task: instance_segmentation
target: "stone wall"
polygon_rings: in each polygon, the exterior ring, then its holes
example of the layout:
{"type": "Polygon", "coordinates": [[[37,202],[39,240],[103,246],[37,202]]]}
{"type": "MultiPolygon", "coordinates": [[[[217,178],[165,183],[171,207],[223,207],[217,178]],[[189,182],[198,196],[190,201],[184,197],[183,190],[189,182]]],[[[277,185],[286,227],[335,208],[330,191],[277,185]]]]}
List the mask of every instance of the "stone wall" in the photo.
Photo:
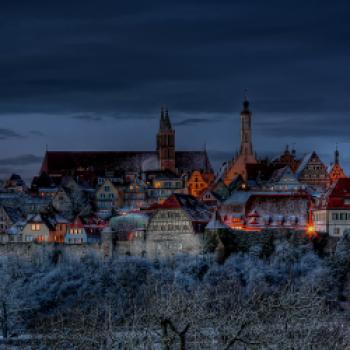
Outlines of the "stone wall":
{"type": "Polygon", "coordinates": [[[51,243],[40,244],[32,242],[28,243],[17,243],[12,243],[0,244],[0,256],[16,256],[27,259],[39,261],[46,256],[50,256],[54,259],[60,259],[61,257],[72,258],[80,258],[87,255],[93,254],[98,256],[102,256],[102,250],[100,244],[78,245],[71,245],[51,243]]]}
{"type": "MultiPolygon", "coordinates": [[[[38,261],[49,255],[52,259],[71,258],[79,258],[89,255],[95,255],[104,258],[127,255],[144,256],[151,258],[156,258],[158,254],[154,254],[154,246],[155,242],[151,239],[149,241],[141,239],[133,241],[118,241],[116,235],[112,233],[102,234],[102,242],[94,244],[72,245],[52,243],[39,244],[34,242],[26,243],[18,243],[20,242],[0,244],[0,256],[9,256],[11,255],[38,261]]],[[[230,231],[211,232],[210,235],[217,235],[216,237],[205,235],[203,244],[202,235],[196,235],[192,237],[194,239],[191,254],[201,254],[203,245],[205,251],[212,252],[216,249],[217,253],[223,257],[235,252],[248,252],[255,246],[259,245],[263,250],[264,255],[271,254],[278,241],[286,238],[294,244],[306,244],[309,240],[304,231],[298,231],[287,229],[273,229],[271,230],[264,230],[260,232],[230,231]],[[210,249],[205,249],[209,239],[213,239],[210,245],[210,249]]],[[[336,238],[318,234],[317,238],[311,239],[311,242],[318,251],[323,254],[333,254],[337,242],[336,238]]],[[[172,255],[175,253],[171,251],[164,254],[172,255]]]]}

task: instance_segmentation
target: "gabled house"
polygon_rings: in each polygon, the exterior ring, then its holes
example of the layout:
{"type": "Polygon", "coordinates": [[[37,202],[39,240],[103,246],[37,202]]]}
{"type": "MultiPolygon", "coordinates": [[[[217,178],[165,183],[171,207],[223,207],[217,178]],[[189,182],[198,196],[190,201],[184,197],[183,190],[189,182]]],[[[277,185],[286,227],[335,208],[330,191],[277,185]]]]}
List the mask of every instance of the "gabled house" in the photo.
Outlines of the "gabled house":
{"type": "Polygon", "coordinates": [[[67,230],[65,234],[64,241],[65,244],[83,244],[87,243],[87,235],[84,227],[84,223],[82,219],[80,217],[76,217],[74,221],[67,226],[67,230]]]}
{"type": "Polygon", "coordinates": [[[33,242],[42,243],[49,242],[50,233],[50,229],[46,222],[40,214],[36,214],[38,215],[33,215],[28,218],[21,232],[20,231],[20,236],[19,240],[26,242],[33,242]]]}
{"type": "Polygon", "coordinates": [[[105,216],[107,217],[111,215],[113,209],[120,208],[123,202],[121,193],[112,183],[109,179],[105,179],[104,183],[96,189],[95,197],[95,201],[97,210],[105,216]]]}
{"type": "Polygon", "coordinates": [[[194,198],[193,196],[181,194],[172,194],[164,203],[160,205],[151,218],[146,233],[147,255],[154,257],[174,255],[182,253],[197,254],[201,252],[203,247],[203,236],[204,230],[211,217],[211,213],[208,207],[194,198]]]}
{"type": "Polygon", "coordinates": [[[61,213],[71,213],[73,210],[73,204],[71,199],[64,188],[60,187],[53,198],[52,199],[52,207],[56,210],[61,213]]]}
{"type": "Polygon", "coordinates": [[[285,166],[285,167],[275,170],[268,182],[262,187],[267,190],[276,191],[298,191],[305,190],[306,186],[300,183],[289,166],[285,166]]]}
{"type": "Polygon", "coordinates": [[[188,180],[187,187],[188,185],[188,193],[196,198],[198,198],[209,186],[213,181],[214,179],[214,174],[210,172],[211,173],[206,173],[199,170],[194,170],[191,174],[188,180]]]}
{"type": "Polygon", "coordinates": [[[334,236],[338,237],[343,235],[345,230],[350,229],[350,178],[340,178],[337,182],[332,185],[324,196],[321,197],[312,211],[312,216],[313,222],[316,232],[327,232],[330,236],[334,236]]]}
{"type": "Polygon", "coordinates": [[[330,181],[326,166],[320,159],[315,151],[311,153],[306,155],[305,155],[298,168],[295,174],[300,183],[323,188],[325,188],[328,186],[330,181]]]}

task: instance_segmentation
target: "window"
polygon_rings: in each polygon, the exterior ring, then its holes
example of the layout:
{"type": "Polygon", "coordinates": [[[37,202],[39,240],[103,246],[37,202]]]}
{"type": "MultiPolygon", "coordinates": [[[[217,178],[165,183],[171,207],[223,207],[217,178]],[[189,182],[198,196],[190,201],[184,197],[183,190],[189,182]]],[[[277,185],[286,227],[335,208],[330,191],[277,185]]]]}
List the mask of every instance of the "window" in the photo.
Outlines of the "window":
{"type": "Polygon", "coordinates": [[[32,224],[31,226],[31,230],[34,231],[39,231],[40,229],[40,224],[32,224]]]}
{"type": "Polygon", "coordinates": [[[105,186],[104,189],[105,192],[110,192],[110,186],[105,186]]]}

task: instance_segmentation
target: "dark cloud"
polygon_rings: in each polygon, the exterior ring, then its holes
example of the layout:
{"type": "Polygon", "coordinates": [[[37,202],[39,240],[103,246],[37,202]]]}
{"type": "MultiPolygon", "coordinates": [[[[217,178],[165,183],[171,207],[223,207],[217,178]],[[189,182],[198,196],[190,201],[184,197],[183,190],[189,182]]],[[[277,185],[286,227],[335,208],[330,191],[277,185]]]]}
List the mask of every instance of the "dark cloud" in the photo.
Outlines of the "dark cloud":
{"type": "Polygon", "coordinates": [[[23,138],[24,136],[19,134],[13,130],[4,128],[0,128],[0,140],[4,140],[16,138],[23,138]]]}
{"type": "Polygon", "coordinates": [[[214,119],[198,118],[188,118],[190,119],[186,119],[173,123],[174,126],[193,126],[209,123],[216,121],[214,119]]]}
{"type": "MultiPolygon", "coordinates": [[[[125,130],[125,134],[136,132],[144,120],[152,122],[159,117],[159,108],[162,104],[169,106],[172,122],[186,136],[177,135],[177,145],[191,148],[190,131],[204,138],[217,149],[233,149],[239,142],[235,133],[239,128],[239,114],[245,87],[252,103],[255,144],[261,145],[260,153],[289,137],[301,141],[311,137],[314,143],[310,146],[304,142],[303,147],[322,147],[326,138],[339,138],[345,143],[348,139],[350,100],[348,96],[350,86],[349,1],[339,0],[332,3],[313,0],[260,1],[226,0],[131,1],[107,0],[103,2],[76,0],[49,1],[34,0],[15,2],[4,1],[0,3],[0,116],[26,114],[19,125],[19,129],[10,122],[0,130],[0,140],[17,141],[14,153],[23,153],[23,147],[34,154],[44,148],[43,141],[30,137],[33,147],[25,139],[20,143],[21,133],[26,136],[29,130],[41,130],[33,136],[50,135],[50,146],[68,149],[114,148],[127,149],[143,146],[140,140],[125,139],[123,135],[110,141],[102,136],[112,128],[125,130]],[[85,133],[93,128],[101,133],[87,139],[85,133]],[[48,118],[54,118],[61,123],[52,124],[48,118]]],[[[12,148],[3,156],[11,157],[12,148]]],[[[150,139],[154,130],[149,129],[150,139]]]]}
{"type": "Polygon", "coordinates": [[[0,165],[11,166],[24,166],[36,164],[42,162],[42,157],[37,156],[32,154],[24,154],[18,156],[0,159],[0,165]]]}
{"type": "Polygon", "coordinates": [[[336,114],[331,115],[322,113],[324,114],[311,114],[289,115],[277,114],[274,116],[265,116],[261,117],[257,116],[254,118],[255,127],[259,134],[269,137],[282,137],[280,136],[295,138],[320,138],[324,137],[332,138],[336,138],[338,142],[343,141],[349,141],[350,119],[345,119],[342,115],[336,114]]]}
{"type": "Polygon", "coordinates": [[[80,115],[75,115],[71,117],[74,119],[76,119],[84,121],[93,121],[95,122],[104,120],[103,119],[103,118],[99,116],[86,114],[82,114],[80,115]]]}
{"type": "Polygon", "coordinates": [[[349,87],[348,68],[349,49],[348,40],[350,29],[347,24],[350,5],[344,1],[336,1],[330,9],[324,2],[307,1],[272,1],[268,3],[255,0],[248,3],[241,1],[174,1],[166,2],[156,1],[146,5],[140,0],[125,4],[120,1],[107,1],[102,5],[95,1],[88,5],[81,0],[76,0],[74,5],[67,1],[51,4],[39,1],[32,5],[0,5],[1,30],[0,67],[2,91],[0,98],[0,110],[75,110],[147,112],[164,102],[171,104],[174,110],[191,111],[229,111],[239,104],[245,87],[250,87],[250,96],[263,111],[296,111],[331,110],[346,111],[350,106],[346,93],[349,87]],[[334,96],[338,96],[338,104],[334,105],[334,96]]]}

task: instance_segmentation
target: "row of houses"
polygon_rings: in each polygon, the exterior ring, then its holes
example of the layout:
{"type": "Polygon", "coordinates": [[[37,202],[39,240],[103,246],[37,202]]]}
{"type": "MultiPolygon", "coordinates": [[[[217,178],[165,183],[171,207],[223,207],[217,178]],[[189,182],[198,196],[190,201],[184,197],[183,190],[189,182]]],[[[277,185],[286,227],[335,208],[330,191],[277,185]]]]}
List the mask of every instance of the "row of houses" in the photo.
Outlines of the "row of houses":
{"type": "Polygon", "coordinates": [[[203,240],[206,230],[219,226],[229,231],[254,232],[271,229],[289,229],[325,232],[340,237],[350,225],[350,183],[339,163],[339,151],[336,149],[334,162],[330,168],[326,167],[315,151],[300,158],[287,147],[280,156],[270,160],[257,158],[252,145],[251,114],[248,101],[244,101],[241,117],[241,140],[240,151],[215,174],[205,149],[201,151],[180,151],[175,148],[175,131],[172,127],[168,112],[162,109],[159,129],[156,139],[156,151],[66,152],[47,151],[39,173],[28,187],[19,175],[13,175],[2,184],[0,191],[0,239],[3,243],[22,242],[69,244],[81,244],[100,243],[107,250],[116,245],[122,254],[145,254],[153,256],[190,252],[197,253],[203,249],[203,240]]]}

